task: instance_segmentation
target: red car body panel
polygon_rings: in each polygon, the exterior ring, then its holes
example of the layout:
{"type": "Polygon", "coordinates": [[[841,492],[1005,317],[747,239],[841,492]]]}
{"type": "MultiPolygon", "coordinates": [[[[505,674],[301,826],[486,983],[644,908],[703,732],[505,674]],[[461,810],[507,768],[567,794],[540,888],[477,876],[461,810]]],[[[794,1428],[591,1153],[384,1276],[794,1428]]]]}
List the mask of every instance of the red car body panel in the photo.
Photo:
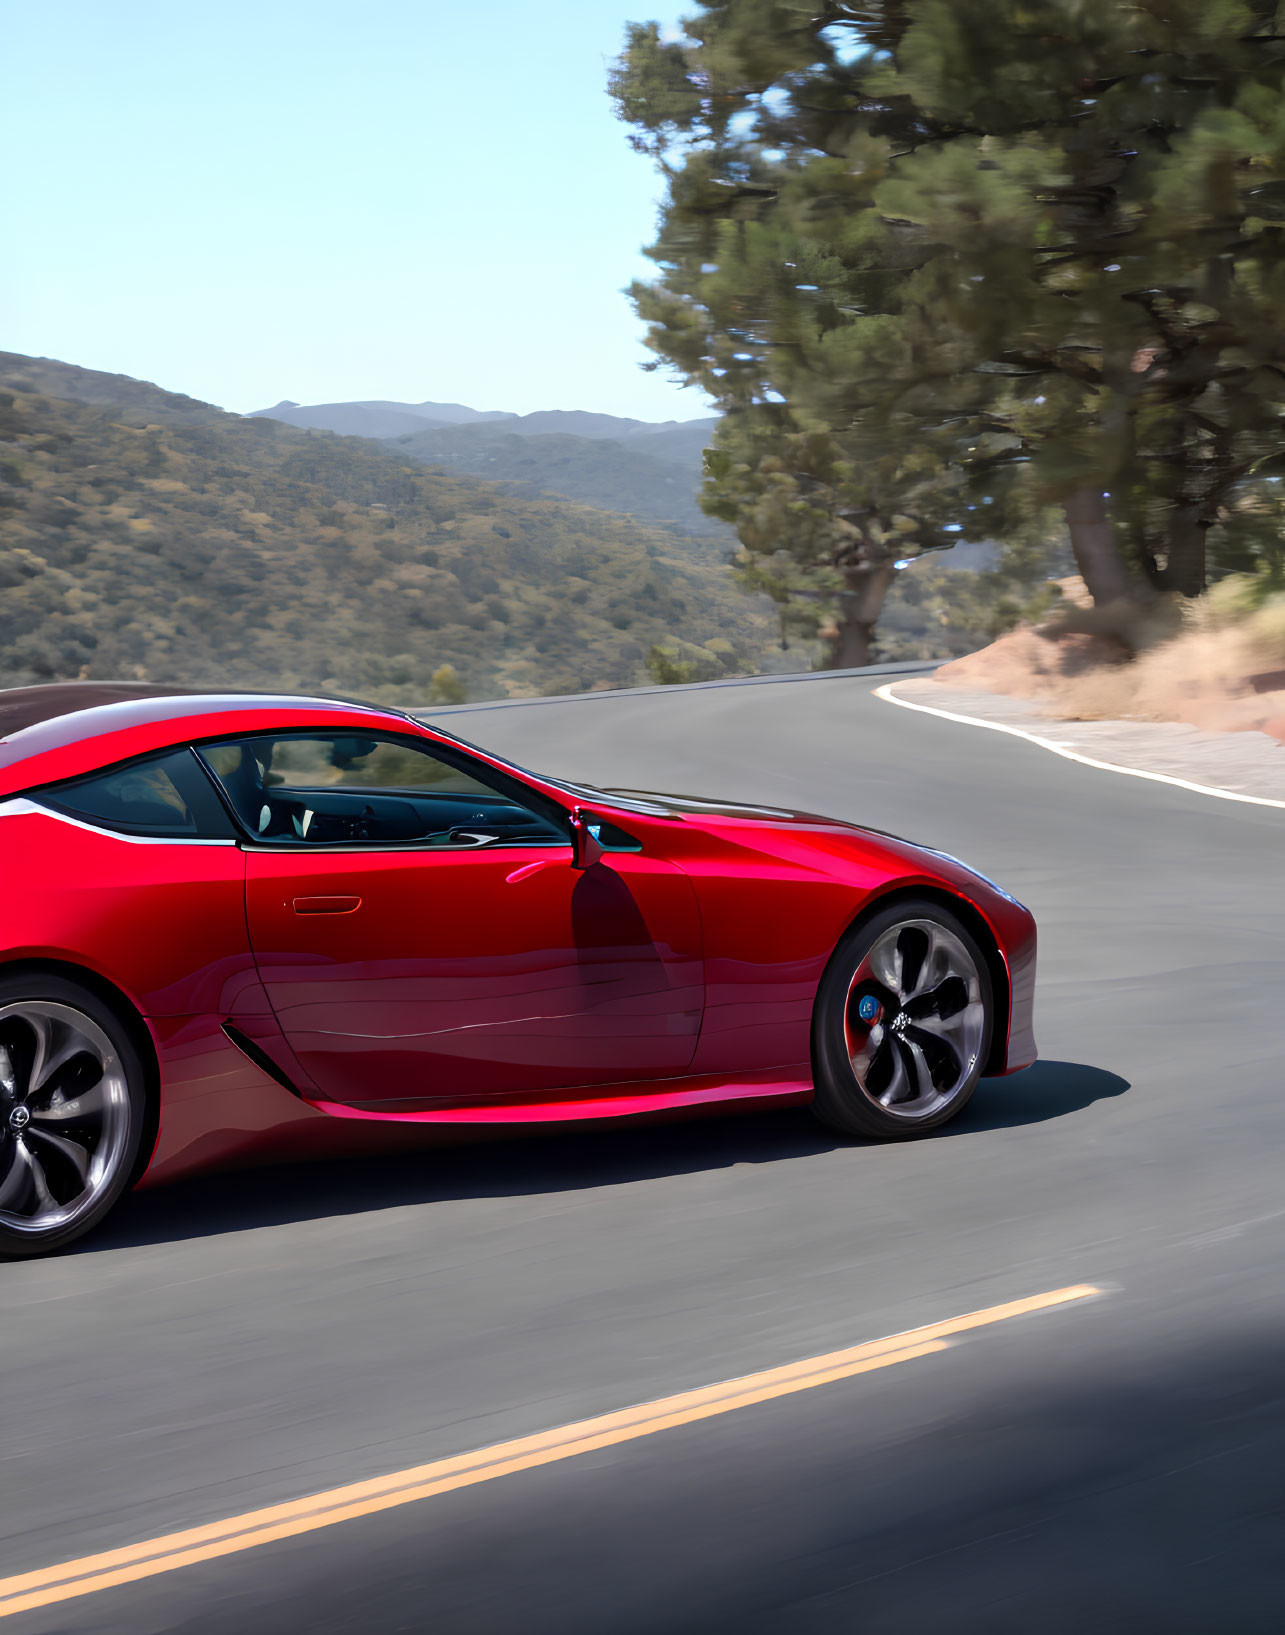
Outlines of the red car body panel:
{"type": "Polygon", "coordinates": [[[252,944],[270,1002],[314,1089],[327,1102],[397,1105],[439,1097],[459,1102],[621,1081],[675,1078],[689,1070],[697,1045],[703,1006],[701,927],[695,891],[683,870],[661,858],[620,854],[607,866],[581,872],[570,868],[570,849],[533,862],[530,848],[502,846],[456,856],[431,868],[419,851],[329,855],[252,851],[247,856],[246,908],[252,944]],[[335,911],[308,912],[322,893],[339,894],[335,911]]]}
{"type": "Polygon", "coordinates": [[[988,1072],[1011,1072],[1030,1063],[1036,928],[1026,909],[952,858],[835,820],[760,808],[574,788],[526,772],[469,745],[468,753],[570,811],[580,805],[628,830],[642,850],[608,853],[590,870],[573,869],[571,847],[499,845],[472,852],[375,849],[287,851],[247,842],[137,839],[57,814],[38,803],[41,788],[159,750],[262,731],[350,728],[459,744],[398,713],[329,700],[168,694],[57,711],[0,739],[0,893],[7,927],[0,968],[35,960],[78,969],[114,989],[146,1025],[158,1065],[158,1134],[145,1180],[159,1182],[213,1164],[384,1147],[457,1129],[670,1113],[734,1100],[774,1106],[811,1096],[811,1024],[817,987],[838,941],[859,915],[891,892],[926,891],[950,900],[989,946],[999,1014],[988,1072]]]}

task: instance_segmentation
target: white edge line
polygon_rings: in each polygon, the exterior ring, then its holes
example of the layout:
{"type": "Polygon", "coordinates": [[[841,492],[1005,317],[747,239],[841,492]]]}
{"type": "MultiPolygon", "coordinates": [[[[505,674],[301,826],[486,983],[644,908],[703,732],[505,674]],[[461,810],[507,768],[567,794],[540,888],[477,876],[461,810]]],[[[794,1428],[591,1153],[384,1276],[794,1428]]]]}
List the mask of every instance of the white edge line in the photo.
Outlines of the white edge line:
{"type": "Polygon", "coordinates": [[[1076,752],[1055,741],[1012,725],[992,721],[909,701],[895,695],[891,688],[900,683],[889,683],[873,689],[875,697],[901,707],[946,719],[1019,737],[1069,760],[1098,769],[1166,784],[1221,799],[1285,810],[1285,800],[1254,796],[1196,782],[1161,773],[1107,762],[1076,752]]]}

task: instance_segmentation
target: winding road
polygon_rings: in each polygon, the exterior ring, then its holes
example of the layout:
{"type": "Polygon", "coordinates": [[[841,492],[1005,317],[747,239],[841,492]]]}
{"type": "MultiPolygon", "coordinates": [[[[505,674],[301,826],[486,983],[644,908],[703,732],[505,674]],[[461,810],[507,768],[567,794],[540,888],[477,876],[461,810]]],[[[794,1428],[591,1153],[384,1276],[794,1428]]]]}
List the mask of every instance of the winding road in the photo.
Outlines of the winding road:
{"type": "Polygon", "coordinates": [[[222,1176],[129,1198],[105,1231],[62,1259],[0,1266],[0,1597],[18,1576],[153,1538],[592,1419],[675,1396],[627,1441],[587,1433],[550,1462],[495,1454],[482,1480],[158,1572],[8,1615],[6,1633],[429,1631],[436,1635],[777,1632],[1281,1631],[1285,1607],[1285,814],[1067,763],[1024,741],[896,708],[872,696],[878,677],[820,677],[451,710],[442,724],[518,760],[578,779],[798,805],[900,832],[966,858],[1031,905],[1042,928],[1036,1068],[983,1086],[960,1120],[929,1140],[884,1146],[841,1143],[799,1110],[507,1139],[412,1157],[222,1176]],[[812,1371],[785,1391],[775,1370],[890,1336],[906,1339],[812,1371]],[[725,1411],[705,1415],[700,1387],[762,1373],[725,1411]],[[1010,1304],[1085,1285],[1098,1292],[1030,1310],[1010,1304]],[[948,1320],[1002,1308],[972,1328],[948,1320]]]}

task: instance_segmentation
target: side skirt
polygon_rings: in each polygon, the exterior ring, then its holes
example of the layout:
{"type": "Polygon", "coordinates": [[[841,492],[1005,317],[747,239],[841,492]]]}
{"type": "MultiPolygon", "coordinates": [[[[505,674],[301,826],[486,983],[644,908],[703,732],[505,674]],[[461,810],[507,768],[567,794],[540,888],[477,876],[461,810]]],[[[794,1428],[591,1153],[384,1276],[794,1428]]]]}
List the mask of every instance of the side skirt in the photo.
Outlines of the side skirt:
{"type": "Polygon", "coordinates": [[[399,1110],[396,1103],[352,1105],[317,1100],[307,1103],[332,1118],[404,1124],[469,1125],[519,1125],[617,1118],[665,1112],[677,1109],[753,1100],[772,1107],[811,1101],[814,1091],[813,1081],[800,1067],[758,1074],[740,1075],[731,1080],[716,1077],[668,1082],[664,1085],[623,1087],[616,1094],[587,1097],[564,1097],[399,1110]]]}

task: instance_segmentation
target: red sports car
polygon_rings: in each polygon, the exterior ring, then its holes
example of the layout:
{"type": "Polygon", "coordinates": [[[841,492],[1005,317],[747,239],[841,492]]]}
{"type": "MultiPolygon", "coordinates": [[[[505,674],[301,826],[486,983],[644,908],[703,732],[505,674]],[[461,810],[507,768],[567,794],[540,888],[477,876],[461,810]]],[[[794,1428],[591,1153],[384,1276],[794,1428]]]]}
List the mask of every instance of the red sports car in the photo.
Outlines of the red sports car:
{"type": "Polygon", "coordinates": [[[102,1219],[125,1190],[219,1164],[389,1145],[455,1127],[654,1114],[701,1104],[810,1102],[826,1124],[861,1137],[898,1137],[933,1128],[963,1108],[980,1075],[1010,1072],[1031,1063],[1036,931],[1028,910],[951,857],[840,821],[776,809],[585,787],[532,773],[394,710],[325,699],[72,682],[0,693],[0,1254],[28,1256],[66,1245],[102,1219]]]}

